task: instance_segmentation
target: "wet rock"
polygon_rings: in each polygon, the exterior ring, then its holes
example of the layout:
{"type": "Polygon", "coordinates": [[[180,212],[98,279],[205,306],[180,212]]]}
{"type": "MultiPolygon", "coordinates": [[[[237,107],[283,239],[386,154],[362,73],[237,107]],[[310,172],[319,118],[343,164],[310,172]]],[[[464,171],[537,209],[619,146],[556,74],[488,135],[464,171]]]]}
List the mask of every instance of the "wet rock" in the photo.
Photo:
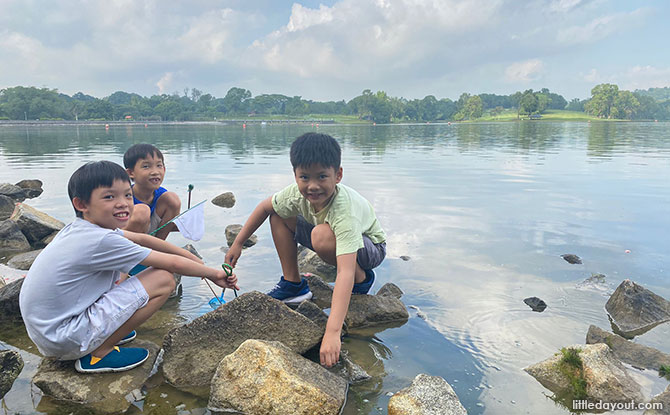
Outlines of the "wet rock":
{"type": "Polygon", "coordinates": [[[544,301],[537,297],[530,297],[525,299],[524,298],[524,303],[528,305],[533,311],[538,312],[542,312],[546,309],[547,305],[544,301]]]}
{"type": "Polygon", "coordinates": [[[9,183],[0,183],[0,195],[4,195],[10,198],[16,202],[22,202],[26,197],[24,190],[20,187],[9,183]]]}
{"type": "Polygon", "coordinates": [[[2,399],[7,392],[11,389],[14,382],[23,368],[24,363],[19,353],[11,350],[0,350],[0,399],[2,399]]]}
{"type": "Polygon", "coordinates": [[[336,365],[332,368],[330,370],[346,380],[350,384],[360,383],[371,379],[371,376],[361,367],[357,364],[348,356],[348,351],[342,350],[340,354],[340,359],[336,365]]]}
{"type": "Polygon", "coordinates": [[[41,240],[31,245],[35,248],[42,249],[48,245],[50,243],[51,243],[58,233],[59,232],[53,232],[53,233],[45,237],[41,240]]]}
{"type": "Polygon", "coordinates": [[[431,415],[435,414],[446,415],[467,415],[467,413],[453,389],[443,378],[436,376],[431,376],[424,374],[419,374],[413,381],[410,387],[403,389],[396,393],[390,398],[388,406],[388,415],[431,415]]]}
{"type": "Polygon", "coordinates": [[[329,308],[332,300],[333,287],[327,283],[320,277],[311,273],[307,273],[302,275],[307,279],[310,290],[313,295],[311,301],[318,305],[321,308],[329,308]]]}
{"type": "Polygon", "coordinates": [[[410,257],[405,255],[401,255],[403,256],[400,256],[400,260],[401,259],[404,261],[408,261],[412,258],[410,257]]]}
{"type": "Polygon", "coordinates": [[[409,319],[409,314],[404,304],[398,299],[392,296],[366,295],[352,295],[345,321],[349,329],[359,327],[363,327],[379,325],[396,322],[405,322],[409,319]]]}
{"type": "Polygon", "coordinates": [[[670,366],[670,355],[662,352],[654,348],[631,342],[616,334],[610,333],[591,324],[587,333],[586,340],[586,344],[593,344],[602,343],[607,344],[618,359],[633,366],[653,370],[658,370],[661,365],[670,366]]]}
{"type": "Polygon", "coordinates": [[[251,414],[281,415],[290,414],[319,415],[338,414],[345,400],[347,388],[346,382],[319,365],[301,356],[278,341],[247,340],[233,353],[223,358],[213,377],[208,408],[213,411],[240,412],[251,414]]]}
{"type": "MultiPolygon", "coordinates": [[[[322,329],[322,333],[325,333],[325,331],[328,319],[328,316],[318,305],[311,301],[305,300],[297,307],[295,311],[303,315],[308,318],[312,321],[318,326],[322,329]]],[[[346,324],[343,323],[342,332],[343,336],[347,334],[347,329],[346,324]]]]}
{"type": "Polygon", "coordinates": [[[412,309],[416,310],[416,315],[423,320],[427,321],[428,320],[427,316],[418,306],[414,305],[409,305],[408,307],[412,309]]]}
{"type": "Polygon", "coordinates": [[[217,206],[224,208],[231,208],[235,205],[236,201],[234,194],[231,192],[226,192],[219,195],[212,199],[212,203],[217,206]]]}
{"type": "Polygon", "coordinates": [[[0,289],[0,322],[4,323],[6,322],[10,323],[23,324],[19,306],[19,298],[20,290],[24,280],[24,277],[8,284],[0,289]]]}
{"type": "Polygon", "coordinates": [[[664,322],[670,321],[670,302],[638,284],[626,278],[618,287],[607,302],[605,306],[613,325],[614,332],[622,335],[628,339],[641,334],[664,322]]]}
{"type": "MultiPolygon", "coordinates": [[[[229,247],[232,245],[243,226],[239,224],[230,224],[225,229],[225,236],[229,247]]],[[[251,247],[257,243],[257,235],[253,234],[244,242],[243,247],[251,247]]]]}
{"type": "Polygon", "coordinates": [[[11,220],[5,220],[0,223],[0,257],[2,257],[28,251],[31,249],[29,242],[16,223],[11,220]]]}
{"type": "Polygon", "coordinates": [[[304,353],[321,341],[323,330],[306,317],[292,310],[283,303],[264,294],[255,291],[244,294],[233,300],[181,327],[171,330],[166,336],[163,343],[164,353],[163,371],[167,381],[176,386],[203,385],[209,384],[218,364],[222,358],[236,350],[238,346],[248,339],[273,340],[280,341],[296,353],[304,353]]]}
{"type": "Polygon", "coordinates": [[[125,397],[134,390],[141,388],[149,377],[159,350],[158,346],[150,342],[137,339],[133,342],[133,347],[142,347],[149,350],[150,356],[143,364],[131,370],[117,373],[83,374],[76,372],[73,361],[60,361],[53,359],[43,359],[33,379],[33,383],[46,395],[58,400],[80,404],[97,412],[110,414],[124,412],[131,404],[125,397]]]}
{"type": "Polygon", "coordinates": [[[403,292],[398,286],[393,283],[386,283],[380,288],[376,294],[378,296],[391,296],[399,299],[403,296],[403,292]]]}
{"type": "Polygon", "coordinates": [[[42,187],[43,183],[40,180],[34,179],[30,180],[22,180],[15,184],[17,186],[23,189],[26,198],[33,198],[37,197],[42,194],[43,190],[42,187]]]}
{"type": "Polygon", "coordinates": [[[328,281],[335,281],[337,273],[337,268],[333,265],[331,265],[322,260],[315,252],[302,246],[299,246],[298,251],[298,267],[301,273],[312,273],[320,276],[328,281]]]}
{"type": "Polygon", "coordinates": [[[566,261],[571,264],[582,264],[582,261],[580,257],[574,254],[564,254],[560,256],[566,261]]]}
{"type": "Polygon", "coordinates": [[[29,269],[36,258],[42,251],[42,249],[38,249],[40,250],[35,250],[13,256],[8,262],[7,265],[13,268],[21,270],[29,270],[29,269]]]}
{"type": "Polygon", "coordinates": [[[19,203],[10,219],[16,223],[31,244],[38,242],[42,239],[63,228],[65,224],[44,213],[39,211],[28,205],[23,203],[19,203]]]}
{"type": "Polygon", "coordinates": [[[15,207],[15,201],[9,197],[4,195],[0,195],[0,221],[3,221],[11,217],[15,207]]]}
{"type": "Polygon", "coordinates": [[[664,409],[650,409],[645,411],[643,415],[670,415],[670,386],[668,386],[664,392],[654,397],[651,401],[651,403],[661,403],[663,408],[664,409]]]}
{"type": "MultiPolygon", "coordinates": [[[[568,348],[582,349],[579,355],[583,365],[583,374],[586,381],[586,389],[587,399],[591,401],[620,402],[628,402],[632,400],[642,402],[644,398],[640,390],[640,385],[633,380],[607,345],[602,343],[589,345],[573,345],[568,348]]],[[[523,369],[534,377],[545,387],[553,392],[558,396],[568,396],[568,405],[571,401],[570,392],[570,380],[557,368],[562,357],[562,353],[558,353],[544,361],[523,369]]]]}

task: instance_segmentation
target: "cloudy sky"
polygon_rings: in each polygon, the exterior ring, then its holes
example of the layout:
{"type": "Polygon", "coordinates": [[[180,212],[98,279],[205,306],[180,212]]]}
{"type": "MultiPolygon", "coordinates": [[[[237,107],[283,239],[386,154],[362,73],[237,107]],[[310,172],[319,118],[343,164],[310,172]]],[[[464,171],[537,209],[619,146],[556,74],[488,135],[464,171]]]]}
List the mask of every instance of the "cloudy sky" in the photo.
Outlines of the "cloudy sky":
{"type": "Polygon", "coordinates": [[[670,2],[663,0],[616,1],[610,0],[301,0],[193,0],[187,1],[141,0],[0,0],[0,88],[19,85],[55,88],[70,95],[80,91],[102,98],[119,89],[147,96],[196,88],[222,98],[233,85],[249,89],[254,94],[277,93],[317,100],[349,100],[366,89],[387,91],[388,95],[419,99],[429,94],[455,99],[463,92],[509,94],[518,90],[548,88],[568,99],[589,97],[592,86],[606,81],[627,89],[670,86],[670,24],[670,2]]]}

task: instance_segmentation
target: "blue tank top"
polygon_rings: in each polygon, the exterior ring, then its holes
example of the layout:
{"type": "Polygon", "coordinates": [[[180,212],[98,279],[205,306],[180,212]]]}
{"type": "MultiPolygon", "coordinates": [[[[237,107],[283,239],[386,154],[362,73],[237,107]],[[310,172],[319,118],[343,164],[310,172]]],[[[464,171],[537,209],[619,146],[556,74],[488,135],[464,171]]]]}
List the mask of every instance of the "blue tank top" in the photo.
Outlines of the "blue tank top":
{"type": "MultiPolygon", "coordinates": [[[[167,189],[163,188],[164,187],[160,187],[154,191],[153,199],[151,203],[152,204],[147,204],[150,208],[150,212],[153,214],[155,210],[156,205],[159,198],[163,193],[167,192],[167,189]]],[[[133,195],[134,203],[135,204],[139,204],[141,203],[146,204],[146,203],[138,199],[133,195]]]]}

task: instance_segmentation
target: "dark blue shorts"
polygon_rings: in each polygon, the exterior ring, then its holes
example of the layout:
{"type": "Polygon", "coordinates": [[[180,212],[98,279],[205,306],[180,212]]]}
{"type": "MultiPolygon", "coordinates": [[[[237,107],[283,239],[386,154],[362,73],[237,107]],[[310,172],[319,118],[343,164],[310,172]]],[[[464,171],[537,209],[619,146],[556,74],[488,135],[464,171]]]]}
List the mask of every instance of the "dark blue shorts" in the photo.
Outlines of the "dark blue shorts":
{"type": "MultiPolygon", "coordinates": [[[[357,261],[363,270],[369,270],[378,267],[386,256],[386,242],[382,242],[377,244],[373,243],[371,239],[363,234],[363,239],[364,247],[357,250],[357,261]]],[[[303,216],[299,215],[296,220],[296,229],[294,239],[296,242],[314,251],[311,240],[311,233],[315,225],[313,225],[305,220],[303,216]]]]}

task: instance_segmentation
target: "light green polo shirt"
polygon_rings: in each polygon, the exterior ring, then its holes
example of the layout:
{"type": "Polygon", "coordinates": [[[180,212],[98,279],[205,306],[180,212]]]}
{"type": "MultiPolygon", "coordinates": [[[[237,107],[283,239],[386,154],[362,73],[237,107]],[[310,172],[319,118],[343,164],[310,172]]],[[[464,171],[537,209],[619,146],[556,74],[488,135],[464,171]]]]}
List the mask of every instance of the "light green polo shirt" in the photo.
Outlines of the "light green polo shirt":
{"type": "Polygon", "coordinates": [[[362,235],[367,235],[374,244],[386,241],[386,236],[377,219],[373,208],[369,202],[355,190],[342,184],[337,184],[334,194],[329,203],[320,212],[315,213],[313,207],[305,197],[299,192],[298,185],[294,183],[273,195],[272,204],[274,211],[282,218],[295,217],[302,214],[306,221],[314,225],[329,223],[336,237],[336,256],[355,252],[359,249],[364,247],[362,235]]]}

